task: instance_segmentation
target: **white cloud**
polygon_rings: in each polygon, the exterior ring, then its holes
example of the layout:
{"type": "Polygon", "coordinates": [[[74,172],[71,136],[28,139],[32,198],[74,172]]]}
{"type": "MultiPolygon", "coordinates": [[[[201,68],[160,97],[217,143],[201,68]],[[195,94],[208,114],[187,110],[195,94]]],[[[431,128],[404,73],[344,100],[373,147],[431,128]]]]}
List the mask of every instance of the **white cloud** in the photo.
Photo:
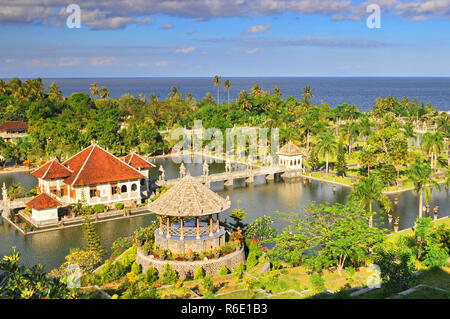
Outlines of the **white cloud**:
{"type": "Polygon", "coordinates": [[[174,27],[174,25],[172,24],[166,24],[162,26],[161,25],[160,29],[165,30],[173,29],[174,27]]]}
{"type": "Polygon", "coordinates": [[[156,63],[155,61],[155,66],[160,67],[164,67],[169,65],[169,62],[167,61],[157,61],[156,63]]]}
{"type": "Polygon", "coordinates": [[[246,34],[250,34],[263,33],[270,29],[271,27],[271,25],[265,25],[267,26],[261,25],[256,25],[249,28],[245,31],[246,34]]]}
{"type": "Polygon", "coordinates": [[[5,60],[4,58],[4,62],[8,64],[11,63],[15,62],[15,59],[10,58],[6,58],[5,60]]]}
{"type": "Polygon", "coordinates": [[[81,61],[83,59],[76,57],[61,57],[59,60],[58,66],[74,66],[78,65],[81,61]]]}
{"type": "Polygon", "coordinates": [[[117,61],[117,58],[115,57],[94,57],[90,59],[90,63],[94,66],[106,66],[111,64],[117,61]]]}
{"type": "Polygon", "coordinates": [[[194,47],[183,47],[185,48],[180,48],[175,51],[177,53],[187,54],[192,52],[196,50],[196,48],[194,47]]]}
{"type": "Polygon", "coordinates": [[[261,49],[257,48],[253,48],[255,49],[246,50],[246,54],[250,54],[250,55],[255,53],[259,51],[261,49]]]}

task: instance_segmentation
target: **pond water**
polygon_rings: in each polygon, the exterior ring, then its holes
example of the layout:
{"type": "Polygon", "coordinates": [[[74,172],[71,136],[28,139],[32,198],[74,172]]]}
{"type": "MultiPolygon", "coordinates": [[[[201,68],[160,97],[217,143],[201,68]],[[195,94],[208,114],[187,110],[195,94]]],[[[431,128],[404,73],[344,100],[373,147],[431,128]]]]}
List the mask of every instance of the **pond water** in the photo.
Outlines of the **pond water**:
{"type": "MultiPolygon", "coordinates": [[[[246,222],[250,222],[263,215],[275,217],[275,226],[279,231],[286,225],[277,219],[273,211],[290,212],[297,212],[302,210],[304,205],[311,201],[315,201],[319,203],[345,203],[350,193],[348,188],[337,186],[334,193],[331,185],[314,181],[303,184],[302,180],[285,182],[277,176],[273,182],[266,182],[263,176],[257,176],[254,183],[247,186],[244,180],[235,180],[232,188],[224,188],[223,182],[212,183],[211,187],[223,197],[230,196],[231,208],[219,215],[221,219],[231,221],[230,216],[233,209],[242,207],[247,213],[246,222]]],[[[45,270],[50,270],[64,262],[64,258],[69,252],[71,248],[82,247],[82,234],[81,227],[69,228],[25,237],[8,223],[0,218],[0,256],[11,253],[11,247],[15,246],[20,253],[24,262],[28,265],[39,263],[45,265],[45,270]]],[[[154,219],[154,215],[147,215],[128,219],[99,223],[97,227],[99,235],[105,248],[109,249],[117,237],[132,235],[137,228],[149,225],[154,219]]],[[[394,208],[393,217],[399,217],[399,228],[403,229],[413,226],[415,218],[418,214],[418,198],[411,192],[406,192],[399,195],[399,203],[394,208]]],[[[36,186],[37,180],[29,174],[21,172],[0,174],[0,186],[4,182],[8,187],[12,184],[19,182],[26,188],[30,189],[36,186]]],[[[439,205],[439,217],[448,216],[450,210],[448,190],[443,188],[441,192],[434,190],[431,208],[439,205]]],[[[166,179],[178,177],[179,165],[170,158],[158,158],[152,162],[165,168],[166,179]]],[[[184,156],[180,158],[185,162],[185,167],[194,176],[201,175],[202,169],[201,159],[196,157],[184,156]]],[[[211,163],[209,170],[211,174],[225,171],[224,163],[211,163]]],[[[377,215],[376,220],[384,227],[392,229],[384,216],[377,215]]],[[[158,175],[158,167],[151,171],[151,176],[154,180],[158,175]]],[[[244,165],[238,165],[232,169],[244,169],[244,165]]],[[[379,212],[379,208],[375,203],[374,210],[379,212]]]]}

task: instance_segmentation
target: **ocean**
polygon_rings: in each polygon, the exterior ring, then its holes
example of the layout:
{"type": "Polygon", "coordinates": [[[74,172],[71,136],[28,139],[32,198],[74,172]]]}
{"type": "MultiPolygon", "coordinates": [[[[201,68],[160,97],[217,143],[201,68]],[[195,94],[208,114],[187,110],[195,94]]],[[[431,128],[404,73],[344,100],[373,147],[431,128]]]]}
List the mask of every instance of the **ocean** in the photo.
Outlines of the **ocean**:
{"type": "MultiPolygon", "coordinates": [[[[222,77],[222,81],[227,79],[231,80],[230,100],[236,100],[241,89],[249,91],[254,84],[258,84],[263,90],[271,90],[275,86],[279,87],[284,98],[294,96],[297,100],[302,92],[302,87],[309,86],[313,89],[314,96],[312,102],[318,104],[327,102],[332,108],[343,103],[355,104],[361,111],[367,111],[371,109],[376,98],[391,94],[398,98],[407,97],[411,100],[415,98],[426,105],[429,103],[439,110],[450,111],[450,77],[229,77],[222,77]]],[[[68,96],[75,92],[89,92],[90,84],[97,82],[99,87],[107,86],[111,97],[118,97],[127,93],[136,96],[141,93],[148,97],[153,92],[162,99],[167,97],[173,84],[177,87],[184,97],[186,92],[190,92],[194,98],[199,99],[203,98],[207,92],[211,92],[213,97],[217,97],[217,88],[213,84],[212,78],[200,77],[154,77],[150,78],[47,78],[43,79],[46,85],[54,81],[62,91],[64,95],[68,96]]],[[[221,86],[220,93],[220,102],[227,102],[227,93],[221,86]]]]}

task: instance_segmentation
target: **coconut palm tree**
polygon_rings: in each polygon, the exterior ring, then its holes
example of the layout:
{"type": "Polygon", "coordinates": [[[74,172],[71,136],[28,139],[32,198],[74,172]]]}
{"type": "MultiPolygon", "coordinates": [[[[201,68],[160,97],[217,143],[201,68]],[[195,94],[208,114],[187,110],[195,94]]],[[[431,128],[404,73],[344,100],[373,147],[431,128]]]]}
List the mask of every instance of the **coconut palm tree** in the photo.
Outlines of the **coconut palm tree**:
{"type": "Polygon", "coordinates": [[[369,221],[369,227],[373,227],[373,214],[372,207],[373,201],[377,201],[384,207],[385,211],[390,212],[392,209],[392,204],[390,200],[387,196],[383,194],[383,190],[384,186],[382,182],[378,176],[372,175],[371,177],[365,178],[361,178],[358,182],[353,185],[352,194],[350,195],[350,199],[355,200],[365,207],[369,207],[370,216],[369,221]]]}
{"type": "Polygon", "coordinates": [[[438,132],[433,133],[429,132],[426,132],[423,136],[421,142],[421,146],[426,153],[431,157],[431,168],[436,169],[437,167],[437,158],[441,151],[444,147],[444,144],[442,135],[438,132]]]}
{"type": "Polygon", "coordinates": [[[316,141],[316,145],[318,153],[324,155],[326,158],[326,174],[328,175],[329,170],[328,167],[329,159],[329,155],[331,155],[335,153],[338,145],[333,131],[329,129],[328,130],[321,132],[318,136],[316,141]]]}
{"type": "Polygon", "coordinates": [[[59,89],[55,83],[56,82],[51,82],[50,86],[49,87],[48,97],[51,99],[56,100],[61,100],[62,96],[62,92],[59,89]]]}
{"type": "Polygon", "coordinates": [[[425,192],[425,198],[427,203],[431,200],[432,192],[432,188],[435,187],[441,192],[441,187],[437,182],[432,179],[433,171],[431,167],[426,164],[423,164],[417,161],[413,163],[407,172],[407,178],[405,182],[411,182],[414,184],[415,194],[419,193],[419,217],[422,217],[423,207],[423,196],[425,192]]]}
{"type": "Polygon", "coordinates": [[[101,89],[100,97],[103,99],[109,98],[110,96],[110,94],[106,86],[103,86],[101,89]]]}
{"type": "Polygon", "coordinates": [[[282,97],[282,94],[279,87],[278,86],[274,86],[273,91],[272,89],[273,94],[280,98],[282,97]]]}
{"type": "Polygon", "coordinates": [[[310,147],[310,139],[311,133],[315,130],[317,122],[315,118],[313,116],[309,115],[307,116],[302,118],[300,122],[300,127],[306,135],[306,147],[308,151],[310,147]]]}
{"type": "Polygon", "coordinates": [[[221,79],[220,76],[216,75],[217,76],[214,76],[213,80],[214,86],[217,86],[217,103],[219,106],[220,102],[220,86],[222,82],[221,83],[221,79]]]}
{"type": "Polygon", "coordinates": [[[91,95],[95,98],[94,99],[100,94],[100,90],[98,86],[97,82],[93,82],[95,83],[91,84],[90,91],[91,95]]]}
{"type": "Polygon", "coordinates": [[[307,86],[303,88],[302,93],[303,98],[302,101],[304,105],[304,106],[308,108],[310,105],[310,99],[315,96],[314,95],[312,91],[314,91],[309,87],[311,86],[307,86]]]}
{"type": "Polygon", "coordinates": [[[225,90],[227,91],[228,95],[228,106],[230,103],[230,95],[231,81],[229,80],[225,80],[223,85],[225,90]]]}

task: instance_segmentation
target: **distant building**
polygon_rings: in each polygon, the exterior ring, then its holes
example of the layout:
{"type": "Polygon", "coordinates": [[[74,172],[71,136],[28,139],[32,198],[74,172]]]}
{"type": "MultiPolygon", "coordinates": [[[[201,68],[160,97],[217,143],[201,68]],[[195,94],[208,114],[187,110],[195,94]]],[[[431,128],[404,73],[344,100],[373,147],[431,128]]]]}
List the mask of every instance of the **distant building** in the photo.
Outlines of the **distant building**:
{"type": "Polygon", "coordinates": [[[113,204],[118,202],[131,203],[141,203],[143,193],[148,190],[148,169],[154,166],[136,154],[131,153],[123,161],[99,146],[94,142],[93,144],[62,163],[53,159],[34,171],[32,175],[38,178],[37,193],[45,193],[54,195],[65,204],[76,203],[84,198],[88,205],[103,204],[113,204]]]}
{"type": "Polygon", "coordinates": [[[298,170],[303,168],[303,157],[306,157],[306,152],[300,148],[290,141],[280,149],[278,153],[279,159],[279,165],[284,166],[288,170],[298,170]]]}
{"type": "Polygon", "coordinates": [[[20,138],[26,136],[27,136],[28,126],[25,122],[21,121],[6,121],[0,125],[0,136],[8,142],[11,142],[13,138],[20,138]]]}
{"type": "Polygon", "coordinates": [[[64,205],[49,195],[45,193],[41,193],[33,199],[25,204],[27,208],[31,208],[31,217],[35,222],[42,223],[53,223],[58,221],[58,207],[64,205]]]}

